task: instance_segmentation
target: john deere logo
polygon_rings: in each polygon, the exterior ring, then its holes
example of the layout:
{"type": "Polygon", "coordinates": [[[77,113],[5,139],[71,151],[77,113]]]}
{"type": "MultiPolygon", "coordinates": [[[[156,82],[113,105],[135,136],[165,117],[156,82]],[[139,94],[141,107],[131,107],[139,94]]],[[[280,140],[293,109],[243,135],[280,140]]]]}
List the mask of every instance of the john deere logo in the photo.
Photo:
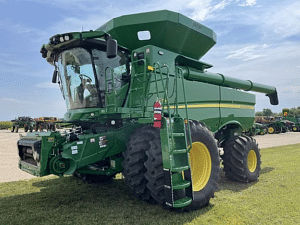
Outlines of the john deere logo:
{"type": "Polygon", "coordinates": [[[288,113],[286,112],[285,111],[283,115],[286,116],[287,116],[288,113]]]}

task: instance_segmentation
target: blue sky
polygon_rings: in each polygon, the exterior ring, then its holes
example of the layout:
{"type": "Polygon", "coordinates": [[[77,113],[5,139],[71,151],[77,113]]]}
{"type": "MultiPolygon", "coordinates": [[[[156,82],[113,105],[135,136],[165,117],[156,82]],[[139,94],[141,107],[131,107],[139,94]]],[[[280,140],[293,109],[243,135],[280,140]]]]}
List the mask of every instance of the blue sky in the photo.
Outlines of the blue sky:
{"type": "Polygon", "coordinates": [[[48,43],[49,38],[55,34],[73,31],[90,30],[96,29],[112,18],[128,14],[166,9],[178,12],[193,19],[214,30],[217,35],[217,44],[200,60],[215,65],[210,71],[217,72],[229,76],[275,86],[278,91],[280,104],[272,107],[264,94],[256,94],[256,111],[260,111],[264,108],[269,108],[274,112],[280,112],[282,108],[300,107],[300,2],[296,0],[174,0],[143,1],[73,0],[53,0],[49,1],[37,0],[0,0],[0,80],[1,84],[0,95],[0,121],[13,119],[18,116],[29,116],[33,117],[50,116],[62,117],[66,110],[65,103],[61,95],[58,85],[51,83],[53,67],[42,58],[39,51],[42,44],[48,43]]]}

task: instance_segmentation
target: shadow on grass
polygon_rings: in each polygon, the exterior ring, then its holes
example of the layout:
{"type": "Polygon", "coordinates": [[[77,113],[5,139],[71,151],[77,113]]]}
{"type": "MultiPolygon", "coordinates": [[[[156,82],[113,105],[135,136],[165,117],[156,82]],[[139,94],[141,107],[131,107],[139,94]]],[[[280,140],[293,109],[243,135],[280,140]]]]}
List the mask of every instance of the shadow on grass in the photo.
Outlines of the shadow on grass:
{"type": "Polygon", "coordinates": [[[265,167],[261,170],[260,175],[268,173],[274,170],[276,168],[270,167],[265,167]]]}
{"type": "MultiPolygon", "coordinates": [[[[259,181],[247,183],[244,183],[233,181],[228,180],[225,176],[225,173],[222,168],[220,171],[220,179],[218,191],[227,190],[229,190],[235,192],[240,192],[254,185],[259,181]]],[[[260,175],[265,174],[270,172],[275,169],[272,167],[265,167],[260,171],[260,175]]]]}
{"type": "Polygon", "coordinates": [[[165,208],[156,204],[147,203],[134,197],[134,195],[130,192],[122,179],[115,179],[111,182],[103,184],[92,184],[84,182],[74,177],[65,177],[40,181],[29,184],[40,189],[40,191],[28,194],[16,195],[0,199],[2,207],[2,215],[0,219],[4,224],[8,223],[15,224],[182,224],[190,222],[196,218],[208,212],[213,208],[212,204],[205,208],[187,213],[177,212],[165,208]]]}

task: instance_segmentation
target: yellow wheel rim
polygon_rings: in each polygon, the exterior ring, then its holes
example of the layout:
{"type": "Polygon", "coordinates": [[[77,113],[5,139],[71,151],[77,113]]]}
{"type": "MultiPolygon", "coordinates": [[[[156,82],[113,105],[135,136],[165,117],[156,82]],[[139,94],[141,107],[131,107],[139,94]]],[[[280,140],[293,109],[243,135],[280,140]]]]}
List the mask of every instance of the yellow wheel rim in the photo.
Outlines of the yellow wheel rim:
{"type": "Polygon", "coordinates": [[[297,127],[293,127],[293,129],[292,127],[293,131],[297,131],[297,127]]]}
{"type": "Polygon", "coordinates": [[[247,160],[248,162],[248,168],[250,172],[254,172],[256,170],[257,164],[257,158],[256,154],[254,150],[251,150],[248,154],[247,160]]]}
{"type": "Polygon", "coordinates": [[[192,185],[193,191],[199,191],[203,189],[206,185],[207,184],[210,177],[212,164],[211,161],[211,157],[208,148],[202,143],[198,142],[194,142],[193,144],[192,142],[192,148],[190,151],[189,155],[189,159],[191,167],[192,181],[192,185]]]}
{"type": "Polygon", "coordinates": [[[273,133],[274,132],[274,128],[273,127],[269,127],[268,130],[269,133],[273,133]]]}

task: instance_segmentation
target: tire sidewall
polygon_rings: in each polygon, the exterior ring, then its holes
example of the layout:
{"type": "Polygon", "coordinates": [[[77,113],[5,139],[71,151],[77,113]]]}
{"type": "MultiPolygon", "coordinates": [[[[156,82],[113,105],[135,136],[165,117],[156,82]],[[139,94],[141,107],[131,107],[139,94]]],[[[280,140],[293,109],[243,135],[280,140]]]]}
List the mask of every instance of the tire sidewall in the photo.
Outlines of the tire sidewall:
{"type": "Polygon", "coordinates": [[[250,182],[255,181],[256,181],[259,175],[260,171],[260,166],[261,158],[260,153],[258,147],[255,142],[251,139],[250,138],[245,146],[245,150],[244,161],[247,162],[244,166],[245,172],[245,173],[247,177],[250,182]],[[254,172],[252,172],[249,170],[248,163],[248,158],[249,152],[253,149],[256,155],[256,167],[254,172]]]}
{"type": "Polygon", "coordinates": [[[211,132],[207,128],[197,124],[196,122],[192,122],[191,124],[190,122],[192,143],[197,142],[203,143],[209,151],[211,159],[211,173],[209,179],[207,183],[203,189],[199,191],[193,191],[194,195],[194,200],[190,206],[194,209],[200,208],[208,204],[211,197],[214,197],[214,193],[217,188],[218,184],[217,183],[219,179],[220,165],[220,161],[218,149],[216,141],[213,136],[211,132]],[[205,199],[202,198],[205,196],[205,199]]]}

